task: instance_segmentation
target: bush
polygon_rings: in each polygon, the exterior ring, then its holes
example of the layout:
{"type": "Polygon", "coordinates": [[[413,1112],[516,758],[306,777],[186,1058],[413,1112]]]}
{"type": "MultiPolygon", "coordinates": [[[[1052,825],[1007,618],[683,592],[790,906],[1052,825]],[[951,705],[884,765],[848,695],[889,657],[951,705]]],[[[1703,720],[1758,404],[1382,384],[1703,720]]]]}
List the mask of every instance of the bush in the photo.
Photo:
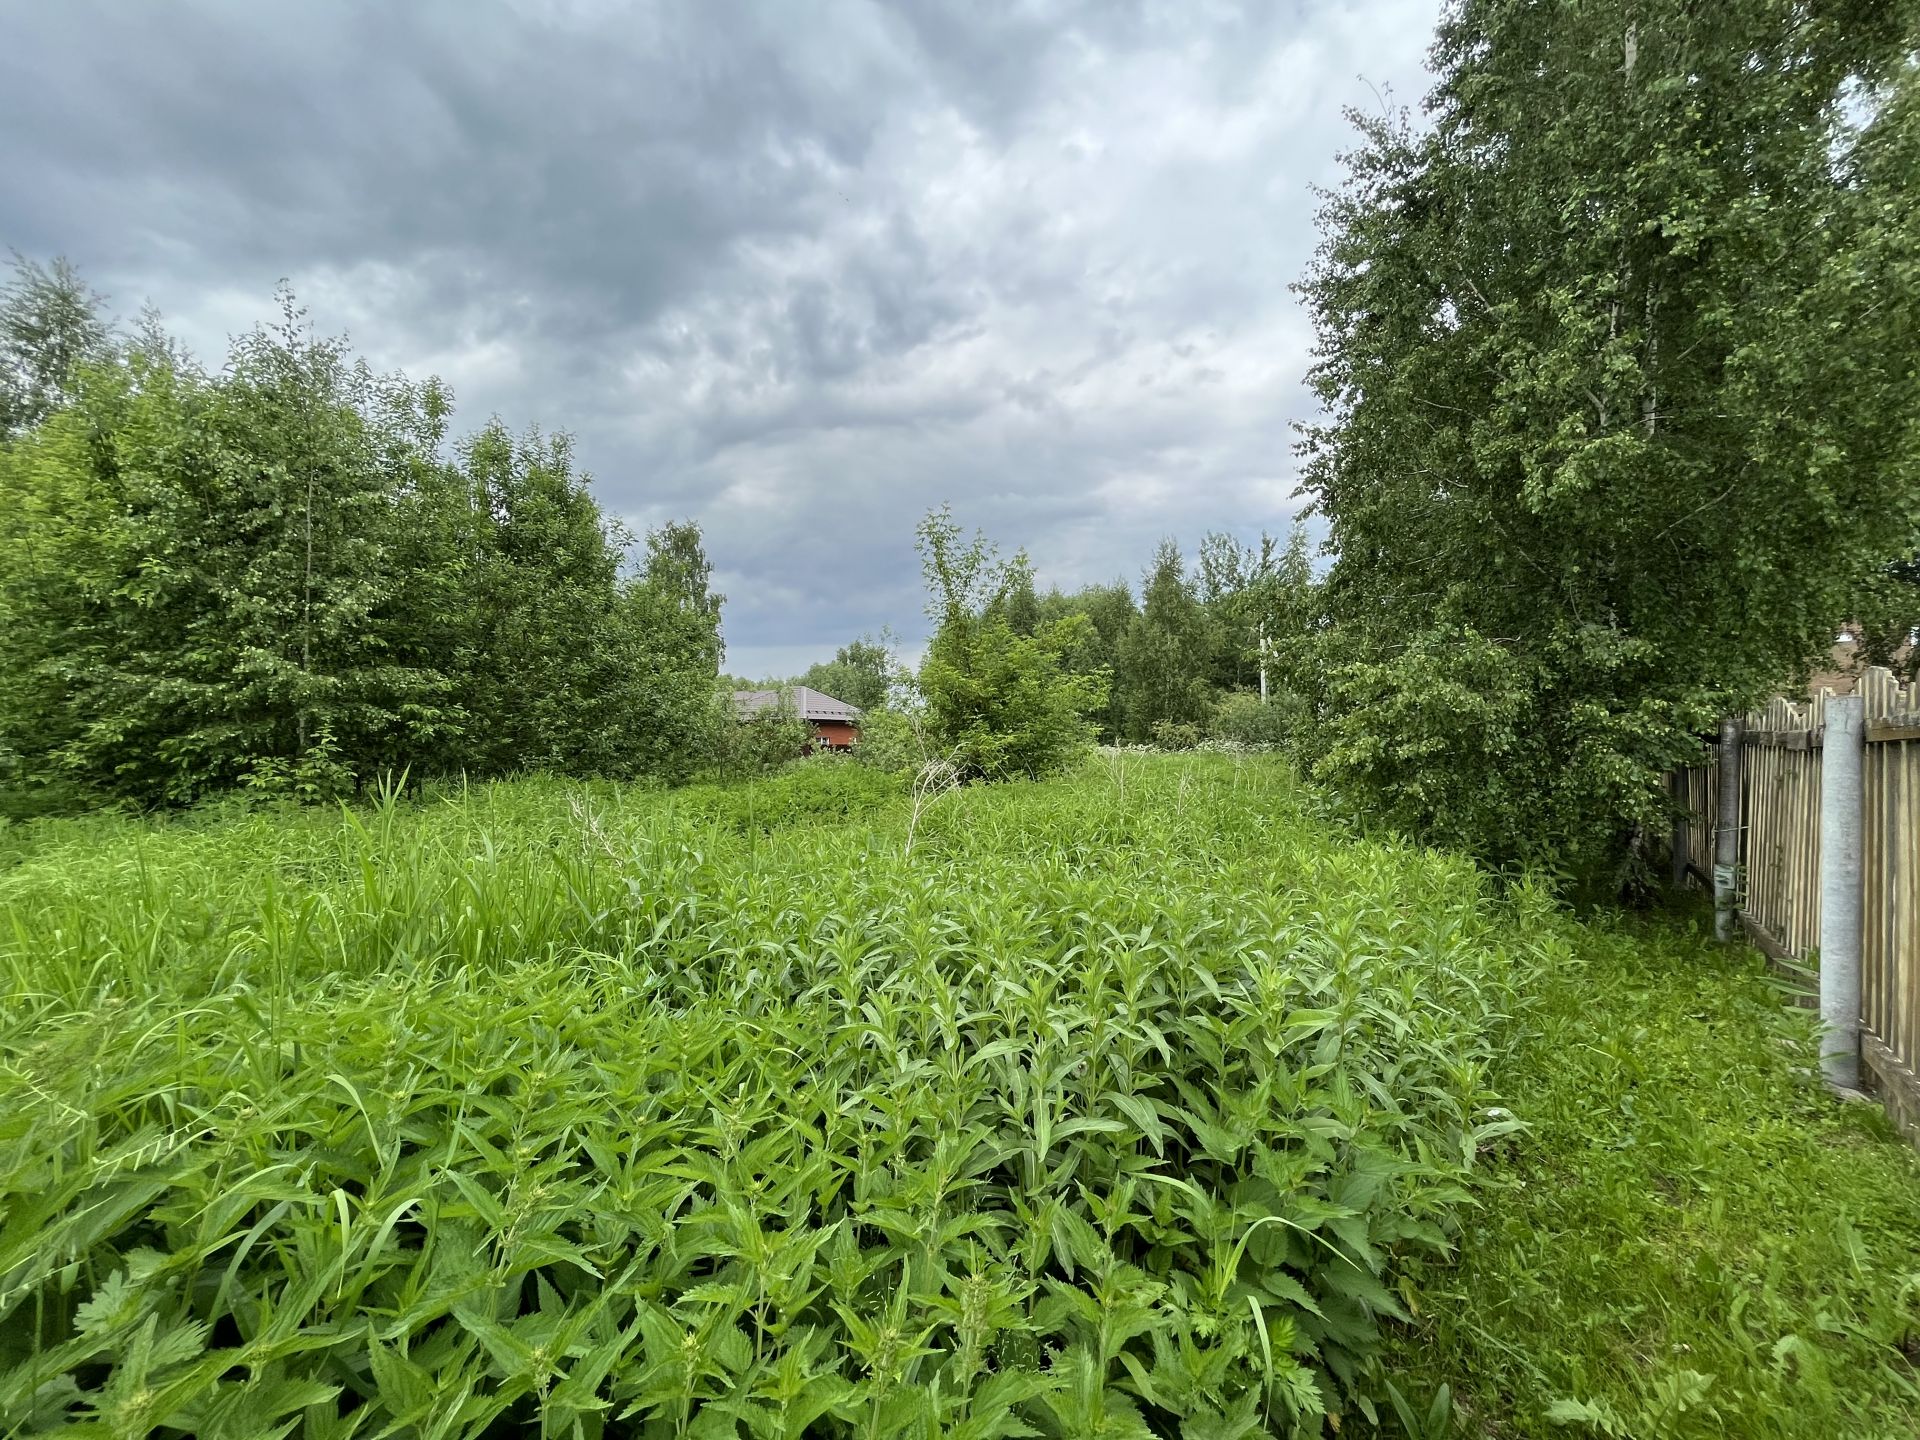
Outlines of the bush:
{"type": "Polygon", "coordinates": [[[932,740],[927,736],[924,717],[898,709],[886,707],[863,712],[859,740],[852,753],[854,760],[864,767],[892,773],[907,773],[915,771],[931,757],[932,740]]]}
{"type": "Polygon", "coordinates": [[[1044,622],[1038,620],[1030,566],[1023,552],[1003,564],[983,536],[966,543],[945,507],[928,515],[919,528],[919,543],[930,599],[927,613],[939,623],[917,676],[926,732],[938,760],[951,763],[963,779],[1039,778],[1065,770],[1091,749],[1095,729],[1089,717],[1107,700],[1109,677],[1105,672],[1074,673],[1067,657],[1084,650],[1092,634],[1092,621],[1078,614],[1044,622]]]}
{"type": "Polygon", "coordinates": [[[1305,706],[1300,696],[1280,690],[1264,703],[1255,693],[1237,692],[1223,696],[1217,704],[1208,728],[1209,738],[1248,748],[1280,748],[1290,743],[1305,715],[1305,706]]]}
{"type": "Polygon", "coordinates": [[[1202,738],[1201,728],[1195,724],[1168,720],[1160,720],[1153,723],[1151,730],[1152,740],[1155,747],[1164,750],[1178,751],[1191,750],[1198,746],[1202,738]]]}
{"type": "Polygon", "coordinates": [[[712,728],[713,769],[723,776],[749,778],[775,770],[805,755],[814,738],[810,725],[798,714],[789,694],[783,691],[777,704],[742,717],[736,713],[731,691],[721,692],[713,704],[722,712],[712,728]]]}

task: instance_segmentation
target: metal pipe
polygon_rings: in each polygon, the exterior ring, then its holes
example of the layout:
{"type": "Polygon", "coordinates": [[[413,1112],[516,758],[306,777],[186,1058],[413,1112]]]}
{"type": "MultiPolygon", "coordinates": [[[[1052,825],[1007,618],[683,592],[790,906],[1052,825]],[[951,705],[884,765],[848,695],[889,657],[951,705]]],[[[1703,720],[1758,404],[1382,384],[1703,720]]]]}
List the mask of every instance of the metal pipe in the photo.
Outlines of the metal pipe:
{"type": "Polygon", "coordinates": [[[1744,739],[1744,719],[1731,715],[1721,721],[1717,760],[1719,785],[1713,871],[1716,937],[1725,942],[1735,936],[1739,896],[1737,883],[1742,802],[1742,754],[1744,739]]]}
{"type": "Polygon", "coordinates": [[[1821,1070],[1830,1089],[1856,1090],[1860,1076],[1860,1036],[1862,924],[1862,847],[1864,704],[1860,695],[1827,697],[1821,771],[1819,986],[1822,1025],[1821,1070]]]}
{"type": "Polygon", "coordinates": [[[1689,790],[1687,769],[1677,767],[1672,773],[1670,787],[1675,804],[1675,813],[1670,834],[1670,881],[1673,889],[1677,892],[1685,888],[1689,863],[1689,816],[1688,812],[1689,790]]]}

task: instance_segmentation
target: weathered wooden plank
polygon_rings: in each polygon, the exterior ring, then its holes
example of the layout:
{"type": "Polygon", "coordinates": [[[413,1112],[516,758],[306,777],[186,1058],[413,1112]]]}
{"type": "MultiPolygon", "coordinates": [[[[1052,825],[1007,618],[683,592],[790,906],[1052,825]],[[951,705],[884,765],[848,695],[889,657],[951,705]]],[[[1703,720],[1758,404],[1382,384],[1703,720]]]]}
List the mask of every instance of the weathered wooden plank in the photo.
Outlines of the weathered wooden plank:
{"type": "Polygon", "coordinates": [[[1920,1076],[1876,1035],[1863,1031],[1861,1037],[1863,1072],[1895,1125],[1913,1144],[1920,1145],[1920,1076]]]}

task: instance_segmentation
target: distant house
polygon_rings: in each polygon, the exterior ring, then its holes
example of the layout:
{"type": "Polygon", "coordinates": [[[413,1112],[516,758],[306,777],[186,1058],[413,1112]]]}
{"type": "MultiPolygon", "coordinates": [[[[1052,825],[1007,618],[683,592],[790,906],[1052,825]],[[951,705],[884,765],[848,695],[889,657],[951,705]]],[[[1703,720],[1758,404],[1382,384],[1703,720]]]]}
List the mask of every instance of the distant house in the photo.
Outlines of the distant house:
{"type": "Polygon", "coordinates": [[[780,705],[783,694],[788,694],[799,715],[811,727],[816,745],[832,749],[849,749],[858,741],[860,710],[825,693],[803,686],[795,686],[789,691],[773,689],[735,691],[733,696],[736,712],[742,719],[780,705]]]}

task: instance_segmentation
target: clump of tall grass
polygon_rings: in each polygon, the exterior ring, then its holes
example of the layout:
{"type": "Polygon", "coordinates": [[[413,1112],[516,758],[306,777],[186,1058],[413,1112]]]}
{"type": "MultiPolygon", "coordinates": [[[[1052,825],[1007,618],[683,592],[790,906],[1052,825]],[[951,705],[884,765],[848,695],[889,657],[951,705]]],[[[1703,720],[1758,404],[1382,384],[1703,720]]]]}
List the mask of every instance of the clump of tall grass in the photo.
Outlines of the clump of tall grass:
{"type": "Polygon", "coordinates": [[[909,857],[900,807],[851,766],[793,783],[773,807],[794,822],[768,833],[763,791],[664,796],[528,782],[332,818],[256,816],[33,848],[0,882],[0,1425],[14,1433],[92,1422],[110,1434],[453,1436],[534,1424],[555,1435],[1191,1434],[1318,1433],[1328,1415],[1367,1413],[1377,1320],[1401,1312],[1394,1257],[1442,1246],[1477,1148],[1493,1133],[1483,1075],[1503,1016],[1555,928],[1492,906],[1466,863],[1414,851],[1331,843],[1303,817],[1281,766],[1211,758],[1130,760],[1048,784],[969,788],[929,812],[909,857]]]}

